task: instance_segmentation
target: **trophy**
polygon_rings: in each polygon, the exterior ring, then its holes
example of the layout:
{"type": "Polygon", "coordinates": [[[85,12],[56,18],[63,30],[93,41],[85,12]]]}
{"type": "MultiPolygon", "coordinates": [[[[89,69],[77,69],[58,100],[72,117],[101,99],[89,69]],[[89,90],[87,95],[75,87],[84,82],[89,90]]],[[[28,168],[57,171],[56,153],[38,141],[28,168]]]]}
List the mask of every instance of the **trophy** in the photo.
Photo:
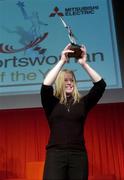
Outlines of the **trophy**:
{"type": "Polygon", "coordinates": [[[68,57],[71,58],[72,57],[77,59],[81,58],[81,56],[82,52],[80,48],[81,48],[81,46],[77,44],[75,38],[74,34],[73,34],[71,29],[65,22],[62,18],[62,17],[59,16],[65,28],[66,28],[68,32],[68,36],[70,40],[71,44],[70,50],[74,51],[75,52],[68,53],[68,57]]]}

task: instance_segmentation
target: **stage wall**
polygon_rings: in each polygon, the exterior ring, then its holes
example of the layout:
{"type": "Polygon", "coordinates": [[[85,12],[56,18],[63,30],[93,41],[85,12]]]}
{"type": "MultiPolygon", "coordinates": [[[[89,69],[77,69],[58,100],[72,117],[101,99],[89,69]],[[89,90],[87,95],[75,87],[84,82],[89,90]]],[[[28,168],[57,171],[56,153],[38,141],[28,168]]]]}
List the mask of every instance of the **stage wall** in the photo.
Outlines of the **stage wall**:
{"type": "MultiPolygon", "coordinates": [[[[26,175],[26,168],[28,163],[33,162],[43,162],[45,157],[45,146],[47,143],[49,132],[44,112],[42,108],[33,108],[31,109],[1,110],[0,113],[0,179],[13,178],[24,178],[26,175]]],[[[119,103],[115,104],[100,104],[95,107],[90,113],[87,120],[85,128],[85,132],[86,144],[88,152],[89,164],[90,176],[97,176],[114,175],[115,179],[120,180],[124,179],[124,118],[123,111],[124,107],[124,103],[119,103]]]]}

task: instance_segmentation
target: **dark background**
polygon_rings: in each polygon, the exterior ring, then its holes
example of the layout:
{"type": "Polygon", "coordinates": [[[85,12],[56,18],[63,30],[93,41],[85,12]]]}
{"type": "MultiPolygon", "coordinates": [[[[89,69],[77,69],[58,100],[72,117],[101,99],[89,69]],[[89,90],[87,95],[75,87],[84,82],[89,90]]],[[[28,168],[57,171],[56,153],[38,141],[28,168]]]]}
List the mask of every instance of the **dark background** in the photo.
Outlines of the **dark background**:
{"type": "Polygon", "coordinates": [[[121,0],[112,0],[113,8],[114,12],[115,24],[116,29],[117,41],[119,53],[120,63],[121,70],[122,80],[123,88],[124,86],[124,2],[121,0]]]}

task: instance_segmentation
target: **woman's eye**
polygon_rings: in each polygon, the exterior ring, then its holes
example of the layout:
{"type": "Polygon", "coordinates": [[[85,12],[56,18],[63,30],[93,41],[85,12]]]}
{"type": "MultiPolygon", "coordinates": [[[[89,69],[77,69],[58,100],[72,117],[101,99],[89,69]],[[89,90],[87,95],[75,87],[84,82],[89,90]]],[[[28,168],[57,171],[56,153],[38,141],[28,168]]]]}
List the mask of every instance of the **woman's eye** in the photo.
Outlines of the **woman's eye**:
{"type": "Polygon", "coordinates": [[[73,79],[66,79],[63,81],[67,82],[70,81],[68,82],[73,82],[73,79]]]}

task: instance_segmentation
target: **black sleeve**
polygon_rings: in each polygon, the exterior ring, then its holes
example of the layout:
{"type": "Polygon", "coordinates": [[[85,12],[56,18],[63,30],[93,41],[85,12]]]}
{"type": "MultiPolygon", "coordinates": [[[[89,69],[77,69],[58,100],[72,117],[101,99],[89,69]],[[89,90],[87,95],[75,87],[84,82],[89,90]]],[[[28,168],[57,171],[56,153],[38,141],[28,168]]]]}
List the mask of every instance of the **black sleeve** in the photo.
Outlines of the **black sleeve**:
{"type": "Polygon", "coordinates": [[[53,87],[51,86],[46,85],[42,84],[41,89],[41,94],[40,92],[41,96],[41,102],[47,116],[49,116],[52,110],[57,102],[57,98],[53,95],[53,87]]]}
{"type": "Polygon", "coordinates": [[[102,79],[99,81],[92,84],[94,84],[90,91],[89,92],[86,96],[84,96],[83,100],[85,105],[87,113],[93,106],[95,106],[102,96],[105,90],[106,84],[106,82],[102,79]]]}

